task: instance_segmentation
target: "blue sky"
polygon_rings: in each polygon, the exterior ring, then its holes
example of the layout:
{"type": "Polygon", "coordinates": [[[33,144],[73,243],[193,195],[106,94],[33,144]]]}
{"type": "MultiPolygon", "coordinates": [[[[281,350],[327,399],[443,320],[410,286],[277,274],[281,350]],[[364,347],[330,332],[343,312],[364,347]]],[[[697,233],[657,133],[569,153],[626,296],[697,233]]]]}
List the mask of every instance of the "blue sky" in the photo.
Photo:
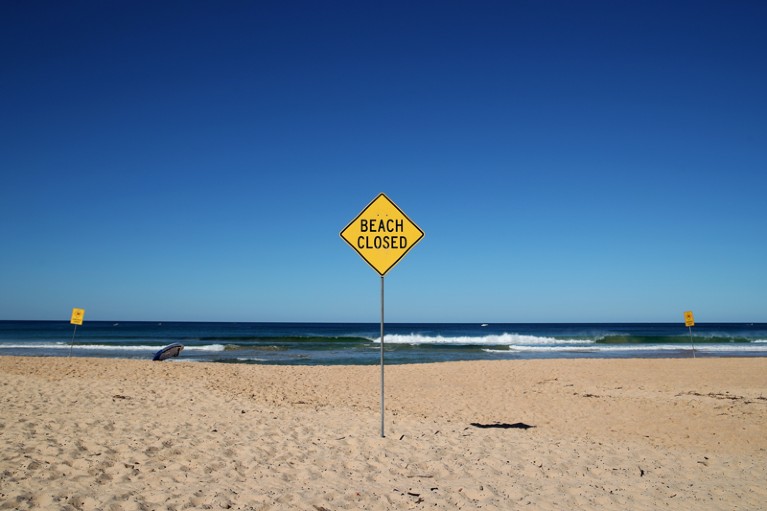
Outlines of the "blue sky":
{"type": "Polygon", "coordinates": [[[0,319],[68,319],[72,307],[86,308],[86,320],[313,321],[379,321],[379,277],[338,235],[379,192],[385,192],[427,235],[385,278],[387,322],[460,322],[683,321],[682,312],[692,308],[698,321],[767,321],[767,5],[763,2],[137,2],[30,2],[0,3],[0,230],[0,319]]]}

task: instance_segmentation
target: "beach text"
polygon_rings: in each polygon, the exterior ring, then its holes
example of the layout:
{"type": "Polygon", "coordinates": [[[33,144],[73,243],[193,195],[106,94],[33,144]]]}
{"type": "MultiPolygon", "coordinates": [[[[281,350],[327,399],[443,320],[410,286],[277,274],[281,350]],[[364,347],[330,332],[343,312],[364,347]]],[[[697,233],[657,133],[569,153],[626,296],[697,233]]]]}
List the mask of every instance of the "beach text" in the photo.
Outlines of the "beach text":
{"type": "Polygon", "coordinates": [[[403,219],[370,219],[360,218],[360,233],[372,233],[358,236],[357,245],[358,249],[402,249],[407,248],[407,237],[400,235],[398,236],[393,234],[404,232],[404,223],[403,219]]]}

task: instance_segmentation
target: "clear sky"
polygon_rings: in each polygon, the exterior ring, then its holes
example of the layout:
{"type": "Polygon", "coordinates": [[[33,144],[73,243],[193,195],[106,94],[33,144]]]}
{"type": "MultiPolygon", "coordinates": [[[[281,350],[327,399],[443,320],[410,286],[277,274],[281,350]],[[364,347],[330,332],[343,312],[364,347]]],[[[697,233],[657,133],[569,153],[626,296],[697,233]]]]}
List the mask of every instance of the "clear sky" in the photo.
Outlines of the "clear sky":
{"type": "Polygon", "coordinates": [[[379,321],[379,277],[338,234],[380,191],[386,193],[427,235],[385,278],[387,322],[562,322],[683,321],[682,312],[692,308],[698,321],[767,321],[767,1],[645,1],[229,2],[55,1],[0,2],[0,319],[68,319],[72,307],[86,308],[86,320],[311,321],[379,321]]]}

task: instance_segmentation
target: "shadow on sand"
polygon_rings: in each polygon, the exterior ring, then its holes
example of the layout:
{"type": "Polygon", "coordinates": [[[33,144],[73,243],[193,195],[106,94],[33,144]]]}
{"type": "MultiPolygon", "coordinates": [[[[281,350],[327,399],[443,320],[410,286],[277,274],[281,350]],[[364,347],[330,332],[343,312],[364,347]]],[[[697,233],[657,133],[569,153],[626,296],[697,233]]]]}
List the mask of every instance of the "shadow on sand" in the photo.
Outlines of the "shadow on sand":
{"type": "Polygon", "coordinates": [[[501,429],[521,429],[526,430],[530,428],[534,428],[535,426],[530,425],[520,422],[512,424],[506,423],[483,424],[477,423],[471,423],[471,426],[486,429],[490,428],[501,429]]]}

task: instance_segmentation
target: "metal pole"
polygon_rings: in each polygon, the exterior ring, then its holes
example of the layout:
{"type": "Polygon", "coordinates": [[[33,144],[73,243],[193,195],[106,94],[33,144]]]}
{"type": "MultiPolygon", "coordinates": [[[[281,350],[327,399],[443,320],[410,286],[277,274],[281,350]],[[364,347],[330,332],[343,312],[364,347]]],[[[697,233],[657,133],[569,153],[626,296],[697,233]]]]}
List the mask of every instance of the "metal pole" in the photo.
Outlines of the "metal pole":
{"type": "Polygon", "coordinates": [[[381,275],[381,312],[380,335],[380,343],[381,387],[381,437],[385,439],[384,428],[384,277],[381,275]]]}
{"type": "Polygon", "coordinates": [[[74,340],[76,332],[77,326],[77,324],[75,324],[72,339],[70,344],[70,348],[68,357],[71,357],[71,354],[74,340]]]}
{"type": "Polygon", "coordinates": [[[691,328],[689,325],[688,328],[690,334],[690,338],[692,346],[693,354],[693,358],[696,358],[695,352],[695,348],[693,338],[691,332],[691,328]]]}

